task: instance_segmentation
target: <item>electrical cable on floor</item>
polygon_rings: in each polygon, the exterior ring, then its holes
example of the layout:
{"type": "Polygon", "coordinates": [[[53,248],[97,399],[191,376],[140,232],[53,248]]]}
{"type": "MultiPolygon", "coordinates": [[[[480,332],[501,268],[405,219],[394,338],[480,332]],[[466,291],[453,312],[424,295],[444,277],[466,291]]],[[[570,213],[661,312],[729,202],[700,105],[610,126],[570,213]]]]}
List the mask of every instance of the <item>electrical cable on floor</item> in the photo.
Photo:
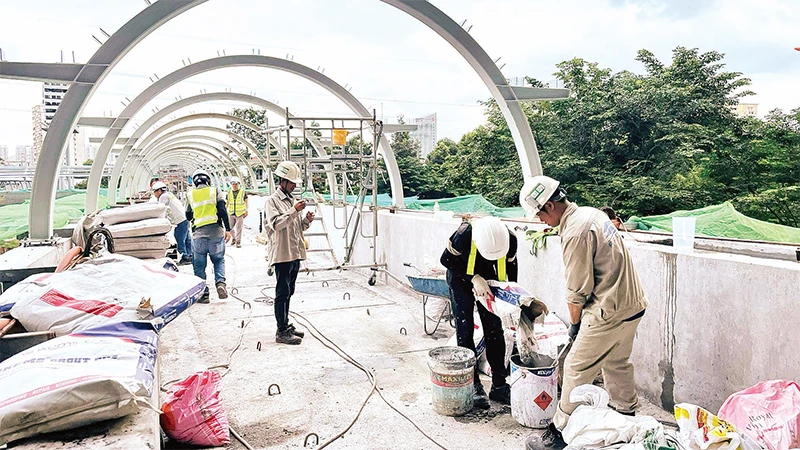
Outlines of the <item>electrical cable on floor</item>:
{"type": "Polygon", "coordinates": [[[371,370],[364,366],[353,358],[327,337],[320,331],[306,318],[298,313],[290,311],[289,315],[293,317],[299,324],[307,329],[311,335],[320,341],[323,345],[336,353],[348,362],[364,372],[372,383],[372,389],[365,399],[353,420],[346,429],[328,440],[316,449],[320,450],[341,437],[355,424],[373,393],[377,392],[384,403],[414,426],[420,433],[437,446],[443,450],[447,450],[446,448],[422,430],[414,421],[391,404],[377,388],[377,380],[375,375],[371,370]]]}
{"type": "Polygon", "coordinates": [[[239,433],[235,431],[233,427],[229,426],[229,429],[232,435],[249,450],[255,450],[255,448],[250,445],[243,437],[239,435],[239,433]]]}

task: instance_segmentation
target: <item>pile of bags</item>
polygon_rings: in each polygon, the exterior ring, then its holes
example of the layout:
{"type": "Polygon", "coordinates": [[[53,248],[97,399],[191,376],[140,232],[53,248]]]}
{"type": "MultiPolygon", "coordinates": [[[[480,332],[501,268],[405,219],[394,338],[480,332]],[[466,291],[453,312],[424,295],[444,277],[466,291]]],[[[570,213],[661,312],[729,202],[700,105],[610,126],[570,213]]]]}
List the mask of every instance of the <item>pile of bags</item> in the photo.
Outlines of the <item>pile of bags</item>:
{"type": "Polygon", "coordinates": [[[175,263],[168,259],[148,262],[115,253],[88,260],[67,271],[33,275],[9,288],[0,297],[0,311],[6,311],[29,331],[49,331],[58,336],[0,362],[0,446],[12,441],[41,433],[69,429],[134,413],[143,408],[159,411],[150,401],[154,387],[158,331],[194,303],[203,293],[204,281],[193,275],[178,272],[175,263]]]}
{"type": "Polygon", "coordinates": [[[88,215],[79,222],[73,235],[73,241],[77,246],[84,247],[84,243],[88,236],[95,227],[102,225],[108,229],[114,240],[114,252],[143,259],[163,258],[170,245],[170,240],[168,236],[172,228],[171,224],[167,218],[167,206],[157,203],[143,203],[124,207],[103,210],[95,214],[88,215]]]}

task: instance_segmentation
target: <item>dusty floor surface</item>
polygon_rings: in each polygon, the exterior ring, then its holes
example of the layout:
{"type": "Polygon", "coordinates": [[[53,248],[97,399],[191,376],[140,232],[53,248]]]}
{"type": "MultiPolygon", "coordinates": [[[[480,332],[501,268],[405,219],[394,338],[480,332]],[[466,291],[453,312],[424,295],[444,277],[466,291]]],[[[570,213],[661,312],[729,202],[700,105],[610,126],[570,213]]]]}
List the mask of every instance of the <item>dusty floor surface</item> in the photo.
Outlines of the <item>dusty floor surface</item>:
{"type": "MultiPolygon", "coordinates": [[[[230,369],[222,381],[222,397],[231,425],[256,449],[304,448],[305,437],[314,432],[322,443],[345,429],[356,415],[371,387],[367,376],[310,335],[299,317],[292,321],[307,334],[300,346],[277,345],[274,339],[276,328],[272,303],[264,303],[264,295],[274,296],[275,277],[268,276],[263,247],[256,244],[252,232],[246,229],[242,248],[227,247],[226,268],[229,289],[236,288],[237,296],[251,305],[251,309],[232,296],[220,301],[212,290],[211,304],[196,304],[167,327],[161,336],[161,381],[182,378],[211,366],[225,363],[241,338],[241,347],[232,355],[230,369]],[[280,395],[268,395],[268,389],[273,384],[279,385],[280,395]]],[[[422,299],[413,292],[384,285],[369,286],[366,277],[354,272],[323,272],[313,275],[300,274],[290,310],[300,314],[330,340],[375,373],[379,390],[389,402],[445,449],[523,449],[525,440],[534,431],[518,424],[508,408],[493,402],[490,411],[472,413],[459,418],[441,416],[432,411],[429,372],[426,361],[428,350],[445,344],[455,330],[444,323],[432,337],[422,333],[422,299]]],[[[337,449],[434,449],[439,447],[383,402],[378,395],[373,395],[351,429],[328,448],[337,449]]],[[[668,419],[669,414],[646,404],[640,411],[668,419]]],[[[234,439],[229,448],[246,448],[234,439]]],[[[311,436],[308,448],[317,448],[311,436]]],[[[182,266],[182,271],[191,271],[191,266],[182,266]]],[[[484,377],[484,385],[488,387],[491,381],[484,377]]]]}

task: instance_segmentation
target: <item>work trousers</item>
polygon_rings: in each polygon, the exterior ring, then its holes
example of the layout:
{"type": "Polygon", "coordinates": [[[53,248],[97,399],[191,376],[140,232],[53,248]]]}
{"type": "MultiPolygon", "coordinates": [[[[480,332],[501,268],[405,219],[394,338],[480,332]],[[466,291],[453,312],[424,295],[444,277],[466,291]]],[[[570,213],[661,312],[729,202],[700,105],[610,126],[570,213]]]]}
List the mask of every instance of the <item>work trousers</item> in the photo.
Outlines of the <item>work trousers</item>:
{"type": "MultiPolygon", "coordinates": [[[[504,333],[501,319],[487,310],[480,302],[476,302],[471,282],[465,282],[459,278],[453,277],[451,271],[447,271],[447,279],[456,321],[457,345],[476,352],[474,340],[474,311],[477,303],[478,313],[484,333],[487,360],[491,368],[493,385],[498,387],[504,385],[506,381],[507,371],[505,360],[505,346],[504,333]]],[[[479,383],[478,368],[476,363],[475,383],[479,383]]]]}
{"type": "Polygon", "coordinates": [[[641,317],[631,320],[613,320],[606,321],[591,313],[584,313],[579,333],[565,360],[561,397],[554,419],[554,425],[560,430],[564,429],[572,413],[578,405],[569,401],[570,392],[576,387],[585,384],[592,384],[598,373],[602,372],[605,387],[610,397],[609,407],[621,412],[633,412],[638,404],[638,399],[634,378],[634,368],[630,360],[635,335],[641,317]]]}
{"type": "Polygon", "coordinates": [[[232,235],[231,244],[234,245],[241,245],[241,238],[244,221],[244,216],[229,215],[229,221],[231,228],[231,237],[232,235]]]}
{"type": "Polygon", "coordinates": [[[195,275],[205,280],[206,276],[207,258],[211,259],[214,269],[214,273],[215,283],[225,282],[225,260],[224,262],[225,248],[224,237],[215,238],[203,237],[194,238],[193,248],[194,252],[192,262],[195,275]]]}
{"type": "Polygon", "coordinates": [[[174,233],[177,245],[177,249],[182,259],[189,259],[193,257],[192,239],[190,231],[190,225],[188,220],[186,220],[178,224],[177,223],[174,233]]]}
{"type": "Polygon", "coordinates": [[[291,261],[273,264],[277,282],[275,290],[275,295],[274,308],[278,331],[279,332],[285,331],[289,325],[289,314],[290,299],[295,291],[295,286],[300,266],[300,260],[291,261]]]}

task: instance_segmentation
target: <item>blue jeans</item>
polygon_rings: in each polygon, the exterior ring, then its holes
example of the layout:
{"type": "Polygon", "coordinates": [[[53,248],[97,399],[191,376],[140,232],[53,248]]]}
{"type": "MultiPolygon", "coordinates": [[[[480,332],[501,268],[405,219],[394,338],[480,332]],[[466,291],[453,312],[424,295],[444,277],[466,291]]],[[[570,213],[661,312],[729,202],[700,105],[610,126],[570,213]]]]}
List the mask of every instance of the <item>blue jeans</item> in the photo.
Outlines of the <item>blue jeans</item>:
{"type": "Polygon", "coordinates": [[[206,276],[207,256],[211,259],[214,269],[215,284],[225,282],[225,260],[224,262],[225,248],[224,237],[214,238],[200,237],[194,239],[193,267],[195,275],[205,280],[206,276]]]}
{"type": "Polygon", "coordinates": [[[192,256],[193,252],[192,245],[192,238],[189,229],[189,223],[187,219],[177,225],[175,229],[174,234],[177,244],[177,249],[181,256],[181,259],[187,259],[192,256]]]}

